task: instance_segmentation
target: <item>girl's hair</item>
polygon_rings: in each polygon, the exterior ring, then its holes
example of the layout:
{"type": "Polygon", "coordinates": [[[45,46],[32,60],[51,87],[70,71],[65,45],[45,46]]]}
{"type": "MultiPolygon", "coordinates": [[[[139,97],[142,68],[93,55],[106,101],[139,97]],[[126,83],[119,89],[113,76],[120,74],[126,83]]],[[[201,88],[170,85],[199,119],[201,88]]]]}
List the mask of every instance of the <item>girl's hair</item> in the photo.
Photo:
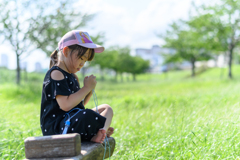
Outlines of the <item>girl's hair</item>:
{"type": "MultiPolygon", "coordinates": [[[[77,58],[81,58],[86,52],[89,48],[84,47],[77,45],[72,45],[67,47],[70,49],[71,49],[71,51],[70,56],[71,56],[74,50],[78,50],[77,58]]],[[[58,51],[56,50],[52,52],[50,56],[51,60],[50,58],[50,65],[49,67],[51,68],[56,64],[58,63],[58,51]]],[[[94,57],[95,54],[94,49],[90,49],[89,58],[88,56],[88,61],[91,61],[94,57]]]]}

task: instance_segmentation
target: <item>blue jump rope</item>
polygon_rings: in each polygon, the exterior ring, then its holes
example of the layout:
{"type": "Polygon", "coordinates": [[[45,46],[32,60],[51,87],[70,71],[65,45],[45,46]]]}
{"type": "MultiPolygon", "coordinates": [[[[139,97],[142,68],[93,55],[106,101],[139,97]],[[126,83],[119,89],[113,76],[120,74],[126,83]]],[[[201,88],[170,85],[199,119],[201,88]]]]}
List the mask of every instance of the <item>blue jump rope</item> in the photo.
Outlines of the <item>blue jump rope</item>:
{"type": "MultiPolygon", "coordinates": [[[[75,116],[81,111],[84,110],[79,108],[75,108],[66,113],[66,116],[64,120],[65,122],[65,126],[62,134],[67,134],[68,129],[70,125],[70,120],[75,116]],[[70,117],[70,113],[75,110],[78,110],[75,114],[70,117]],[[68,119],[65,121],[65,120],[67,117],[68,119]]],[[[110,146],[107,136],[106,137],[104,140],[105,147],[103,159],[104,160],[107,148],[107,146],[106,146],[108,142],[109,150],[109,160],[110,158],[110,146]]],[[[97,108],[98,104],[97,97],[94,89],[92,90],[94,101],[96,108],[97,113],[99,114],[98,107],[97,108]]]]}

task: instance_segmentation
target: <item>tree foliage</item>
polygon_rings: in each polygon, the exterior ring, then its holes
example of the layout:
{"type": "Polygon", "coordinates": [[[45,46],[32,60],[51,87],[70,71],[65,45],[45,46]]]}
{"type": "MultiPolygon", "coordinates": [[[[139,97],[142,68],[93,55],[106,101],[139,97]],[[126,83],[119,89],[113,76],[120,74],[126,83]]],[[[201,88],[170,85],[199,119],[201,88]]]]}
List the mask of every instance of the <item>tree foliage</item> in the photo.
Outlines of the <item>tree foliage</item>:
{"type": "Polygon", "coordinates": [[[204,43],[204,38],[195,28],[191,26],[185,21],[179,21],[178,23],[176,22],[170,25],[170,30],[167,31],[166,35],[163,36],[166,43],[163,47],[171,48],[175,49],[175,53],[173,54],[168,55],[165,60],[165,64],[166,63],[181,61],[187,61],[191,63],[192,69],[192,77],[195,76],[195,62],[198,60],[206,60],[211,58],[211,56],[207,47],[205,47],[204,43]]]}
{"type": "Polygon", "coordinates": [[[164,37],[166,43],[165,47],[170,47],[176,50],[176,54],[170,56],[167,60],[167,62],[179,61],[183,59],[191,62],[192,66],[192,76],[194,76],[194,64],[196,60],[208,59],[217,54],[227,53],[228,57],[228,62],[229,70],[228,74],[229,78],[232,78],[232,74],[231,69],[234,49],[239,45],[240,37],[240,0],[220,0],[219,3],[212,6],[207,6],[195,7],[196,15],[190,17],[188,21],[182,21],[176,22],[172,24],[164,37]]]}
{"type": "Polygon", "coordinates": [[[24,1],[21,3],[17,1],[13,1],[3,0],[5,1],[0,1],[0,11],[1,9],[0,16],[0,36],[4,38],[4,42],[6,42],[10,45],[12,50],[15,52],[17,61],[17,70],[16,68],[17,74],[17,84],[21,83],[20,82],[20,56],[24,53],[29,50],[31,42],[28,39],[28,30],[29,24],[26,20],[30,17],[29,16],[25,11],[26,8],[29,7],[29,3],[24,1]]]}
{"type": "Polygon", "coordinates": [[[105,69],[111,69],[115,71],[116,75],[115,79],[117,79],[117,76],[118,74],[129,73],[133,75],[133,78],[135,81],[136,77],[135,79],[136,74],[144,73],[149,67],[149,62],[144,60],[140,57],[132,56],[130,54],[130,48],[128,47],[126,47],[112,46],[100,54],[95,54],[95,56],[93,62],[92,61],[91,65],[99,65],[102,70],[105,69]]]}
{"type": "Polygon", "coordinates": [[[9,43],[12,49],[15,53],[17,58],[17,67],[16,71],[17,75],[17,84],[20,84],[20,64],[21,56],[25,53],[31,54],[35,49],[40,49],[49,55],[57,46],[57,44],[63,34],[70,30],[78,28],[85,25],[87,21],[91,18],[91,15],[81,14],[79,10],[74,8],[74,1],[70,0],[47,1],[47,0],[36,1],[26,0],[0,0],[0,36],[4,38],[4,41],[9,43]]]}
{"type": "Polygon", "coordinates": [[[216,53],[221,53],[226,52],[228,56],[228,66],[229,68],[228,73],[228,77],[232,79],[232,73],[231,69],[234,49],[239,45],[240,39],[240,1],[238,0],[221,0],[220,3],[213,6],[202,6],[199,10],[199,15],[194,17],[193,18],[189,23],[190,25],[195,26],[199,29],[197,30],[203,32],[206,38],[206,45],[208,45],[210,49],[216,53]]]}

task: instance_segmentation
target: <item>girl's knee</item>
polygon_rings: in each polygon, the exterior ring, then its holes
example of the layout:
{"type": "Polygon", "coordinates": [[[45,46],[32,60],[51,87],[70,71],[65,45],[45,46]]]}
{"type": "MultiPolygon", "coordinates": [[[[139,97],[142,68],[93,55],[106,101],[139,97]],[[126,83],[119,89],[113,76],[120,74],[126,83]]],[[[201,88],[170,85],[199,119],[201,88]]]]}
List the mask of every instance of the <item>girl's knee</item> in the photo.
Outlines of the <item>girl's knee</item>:
{"type": "Polygon", "coordinates": [[[111,106],[107,104],[105,104],[106,109],[108,113],[112,114],[113,117],[113,110],[111,106]]]}

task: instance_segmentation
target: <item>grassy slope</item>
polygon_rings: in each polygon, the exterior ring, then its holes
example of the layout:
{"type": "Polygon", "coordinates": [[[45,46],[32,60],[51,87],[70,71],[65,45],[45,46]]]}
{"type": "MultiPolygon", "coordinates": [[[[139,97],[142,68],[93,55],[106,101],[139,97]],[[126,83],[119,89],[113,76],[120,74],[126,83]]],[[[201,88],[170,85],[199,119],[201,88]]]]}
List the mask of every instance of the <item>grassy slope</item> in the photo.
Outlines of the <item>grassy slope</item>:
{"type": "MultiPolygon", "coordinates": [[[[221,69],[212,69],[205,72],[196,78],[187,78],[190,72],[176,72],[165,75],[139,75],[136,82],[126,82],[121,83],[107,82],[98,82],[96,92],[99,104],[104,103],[110,104],[114,110],[114,116],[112,125],[115,129],[114,137],[116,140],[116,148],[112,159],[212,159],[225,158],[234,159],[240,156],[239,120],[239,100],[240,78],[240,67],[234,67],[233,72],[235,76],[235,80],[230,80],[220,77],[221,73],[221,69]]],[[[0,122],[0,157],[3,159],[22,159],[24,156],[24,139],[30,136],[40,136],[39,118],[42,75],[32,74],[28,77],[29,81],[23,83],[19,88],[14,84],[12,78],[7,79],[8,83],[6,83],[6,77],[3,81],[3,75],[7,72],[1,72],[0,83],[0,107],[1,111],[0,122]],[[35,82],[28,82],[33,79],[35,82]]],[[[93,108],[94,104],[93,99],[86,107],[93,108]]],[[[226,76],[226,70],[222,71],[226,76]]]]}

